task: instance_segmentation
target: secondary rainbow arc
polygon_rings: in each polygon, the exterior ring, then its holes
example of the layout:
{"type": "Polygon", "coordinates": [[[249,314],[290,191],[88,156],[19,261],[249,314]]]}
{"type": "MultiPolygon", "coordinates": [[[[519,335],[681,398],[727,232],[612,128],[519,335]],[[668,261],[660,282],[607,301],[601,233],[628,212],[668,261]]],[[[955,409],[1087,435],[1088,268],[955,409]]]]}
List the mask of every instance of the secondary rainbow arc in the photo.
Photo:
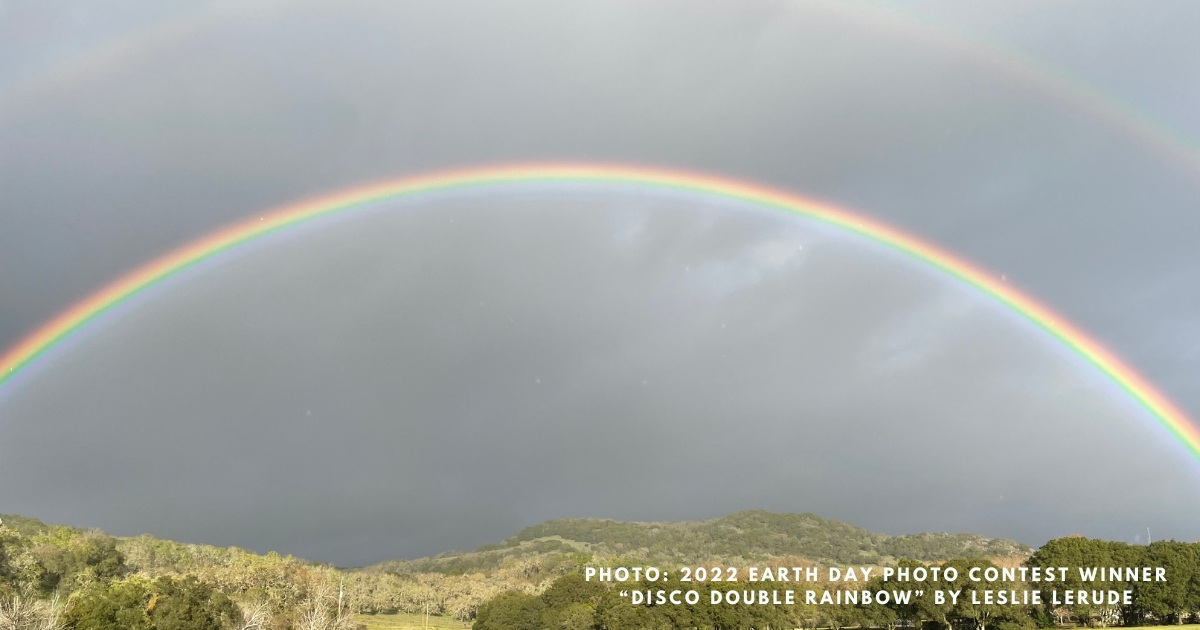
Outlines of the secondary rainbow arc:
{"type": "Polygon", "coordinates": [[[1061,342],[1095,367],[1142,406],[1196,458],[1200,461],[1200,430],[1180,409],[1108,350],[1054,312],[967,261],[877,221],[822,203],[769,187],[711,175],[664,169],[600,164],[518,164],[445,171],[357,187],[263,213],[200,238],[130,272],[59,314],[0,356],[0,394],[5,385],[71,335],[124,302],[173,275],[256,238],[320,217],[381,201],[443,191],[495,185],[562,182],[614,184],[676,190],[713,195],[806,216],[865,236],[931,265],[983,291],[1061,342]]]}

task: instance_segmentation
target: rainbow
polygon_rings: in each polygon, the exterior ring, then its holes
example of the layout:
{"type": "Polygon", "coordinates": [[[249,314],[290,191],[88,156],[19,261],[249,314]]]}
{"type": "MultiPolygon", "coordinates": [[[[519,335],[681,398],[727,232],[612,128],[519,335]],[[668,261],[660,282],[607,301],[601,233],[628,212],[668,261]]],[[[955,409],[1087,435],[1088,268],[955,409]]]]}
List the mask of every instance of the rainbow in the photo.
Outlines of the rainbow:
{"type": "MultiPolygon", "coordinates": [[[[823,11],[882,33],[898,37],[946,56],[966,59],[980,67],[999,74],[1014,84],[1031,89],[1067,111],[1083,114],[1179,168],[1193,181],[1200,175],[1200,148],[1185,135],[1080,79],[1045,65],[1015,50],[965,36],[890,5],[873,6],[859,3],[806,3],[805,11],[823,11]]],[[[7,114],[10,110],[36,106],[39,98],[63,89],[70,89],[122,66],[150,57],[180,42],[200,35],[223,23],[252,15],[261,20],[264,11],[287,8],[286,2],[272,8],[246,3],[214,3],[201,11],[187,12],[109,40],[71,55],[30,76],[0,88],[0,113],[7,114]]]]}
{"type": "Polygon", "coordinates": [[[1082,331],[1042,305],[969,262],[876,221],[803,197],[755,184],[710,175],[643,167],[589,164],[521,164],[454,170],[392,180],[349,189],[266,212],[202,237],[136,269],[103,288],[52,319],[0,357],[0,389],[58,345],[116,307],[181,272],[255,239],[322,217],[379,202],[439,192],[516,184],[577,183],[601,183],[705,194],[804,216],[863,236],[933,266],[991,296],[1049,334],[1086,360],[1146,409],[1189,452],[1200,460],[1200,429],[1155,388],[1082,331]]]}

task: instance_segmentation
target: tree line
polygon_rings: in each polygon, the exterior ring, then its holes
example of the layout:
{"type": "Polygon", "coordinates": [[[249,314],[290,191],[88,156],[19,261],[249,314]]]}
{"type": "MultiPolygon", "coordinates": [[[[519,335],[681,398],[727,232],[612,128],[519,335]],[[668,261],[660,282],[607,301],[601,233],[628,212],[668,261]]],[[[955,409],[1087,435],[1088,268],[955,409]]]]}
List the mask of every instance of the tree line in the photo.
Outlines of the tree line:
{"type": "MultiPolygon", "coordinates": [[[[0,515],[0,630],[352,630],[364,614],[424,611],[473,623],[478,630],[618,630],[628,628],[849,628],[947,630],[1029,630],[1071,623],[1092,626],[1176,624],[1200,620],[1200,552],[1197,545],[1168,541],[1142,546],[1073,537],[1053,540],[1031,554],[993,558],[969,557],[936,562],[961,569],[956,582],[924,585],[925,595],[904,603],[824,605],[710,605],[709,590],[731,584],[679,582],[678,564],[660,564],[676,581],[625,583],[623,588],[699,590],[702,598],[694,605],[634,605],[616,589],[580,577],[586,567],[648,566],[645,557],[581,553],[576,546],[557,544],[533,557],[511,553],[485,569],[444,572],[390,572],[377,569],[339,569],[276,553],[258,554],[242,549],[186,544],[143,536],[119,539],[98,531],[47,525],[36,520],[0,515]],[[1133,604],[1075,604],[1060,607],[973,605],[967,596],[950,605],[933,601],[933,589],[1029,589],[1027,583],[974,583],[965,580],[970,568],[997,565],[1072,568],[1066,581],[1038,585],[1043,592],[1081,589],[1134,590],[1133,604]],[[1165,567],[1167,582],[1080,581],[1073,567],[1165,567]]],[[[799,556],[764,556],[760,566],[815,566],[814,562],[799,556]]],[[[827,583],[802,587],[817,589],[883,589],[877,578],[865,584],[827,583]]],[[[931,562],[907,559],[886,564],[914,568],[931,562]]]]}

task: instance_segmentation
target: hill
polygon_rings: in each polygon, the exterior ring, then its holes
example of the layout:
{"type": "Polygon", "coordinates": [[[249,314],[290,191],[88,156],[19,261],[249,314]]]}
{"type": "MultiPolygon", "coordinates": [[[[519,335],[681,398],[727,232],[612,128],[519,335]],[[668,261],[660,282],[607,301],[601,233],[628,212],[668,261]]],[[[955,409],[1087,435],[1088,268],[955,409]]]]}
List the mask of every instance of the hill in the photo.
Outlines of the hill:
{"type": "Polygon", "coordinates": [[[180,543],[145,535],[117,539],[97,530],[55,525],[16,515],[0,515],[0,594],[30,587],[46,598],[57,595],[67,602],[72,594],[95,584],[119,585],[134,577],[131,588],[173,588],[170,581],[193,577],[240,605],[252,607],[266,601],[283,628],[317,608],[330,608],[344,590],[354,614],[429,612],[463,621],[472,619],[480,605],[506,592],[541,593],[558,578],[587,566],[713,564],[748,566],[771,558],[794,563],[849,564],[882,564],[900,556],[929,561],[990,556],[1028,556],[1029,549],[1014,542],[966,534],[925,534],[889,536],[811,514],[776,514],[755,510],[706,521],[644,523],[594,519],[556,519],[521,530],[502,544],[486,545],[468,553],[447,552],[432,558],[389,561],[361,569],[339,569],[272,552],[261,555],[241,548],[180,543]]]}
{"type": "MultiPolygon", "coordinates": [[[[45,523],[37,519],[14,514],[0,514],[0,526],[5,526],[15,531],[24,536],[32,536],[45,533],[56,527],[66,527],[64,526],[57,526],[45,523]]],[[[75,528],[69,528],[68,529],[75,530],[75,528]]]]}
{"type": "Polygon", "coordinates": [[[797,556],[822,564],[878,565],[904,558],[933,562],[962,558],[1029,555],[1030,548],[1014,541],[971,534],[926,533],[893,536],[872,532],[841,521],[824,519],[814,514],[780,514],[763,511],[747,511],[707,521],[649,522],[627,522],[604,519],[554,519],[522,530],[502,544],[484,545],[471,552],[447,552],[431,558],[384,561],[367,569],[399,574],[487,572],[514,560],[575,553],[590,555],[638,558],[663,564],[695,564],[716,562],[734,564],[762,561],[770,557],[797,556]]]}

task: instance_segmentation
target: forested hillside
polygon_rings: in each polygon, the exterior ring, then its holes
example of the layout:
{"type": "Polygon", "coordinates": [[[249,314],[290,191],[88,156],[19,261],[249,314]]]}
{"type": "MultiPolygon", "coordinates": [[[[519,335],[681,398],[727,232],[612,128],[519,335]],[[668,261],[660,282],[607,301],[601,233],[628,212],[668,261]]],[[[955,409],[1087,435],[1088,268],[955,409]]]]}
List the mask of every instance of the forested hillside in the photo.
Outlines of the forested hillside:
{"type": "MultiPolygon", "coordinates": [[[[812,515],[745,512],[710,521],[666,523],[627,523],[608,520],[561,519],[522,530],[503,544],[486,546],[470,553],[448,553],[434,558],[392,561],[361,569],[338,569],[289,556],[161,540],[148,535],[120,539],[96,530],[44,524],[36,519],[0,514],[0,628],[60,630],[208,630],[266,628],[305,630],[353,630],[356,615],[389,612],[428,612],[463,621],[474,620],[484,604],[506,594],[503,601],[528,606],[558,580],[589,567],[638,566],[651,563],[668,569],[684,564],[743,566],[778,560],[789,565],[890,564],[895,556],[911,554],[909,562],[990,562],[983,556],[1005,556],[1008,563],[1025,562],[1030,550],[1014,542],[970,535],[926,534],[892,537],[812,515]]],[[[551,595],[546,613],[553,629],[595,619],[593,613],[616,614],[604,606],[589,608],[570,596],[558,603],[551,595]]],[[[490,625],[498,627],[501,606],[493,606],[490,625]]],[[[613,618],[612,630],[626,622],[613,618]]]]}
{"type": "MultiPolygon", "coordinates": [[[[82,628],[104,624],[85,615],[106,610],[113,614],[126,603],[176,597],[183,601],[203,601],[212,624],[227,625],[235,618],[268,615],[280,627],[303,627],[306,616],[333,614],[340,603],[346,621],[356,613],[429,611],[463,620],[472,619],[480,605],[502,592],[540,593],[554,580],[588,566],[608,566],[630,562],[653,562],[662,566],[704,562],[740,565],[782,556],[818,564],[881,564],[899,555],[930,562],[956,557],[1027,555],[1030,550],[1014,542],[971,535],[927,534],[893,537],[812,515],[745,512],[714,520],[667,523],[634,523],[593,519],[557,519],[521,531],[502,544],[487,545],[468,553],[448,552],[433,558],[388,561],[362,569],[341,570],[289,556],[161,540],[148,535],[120,539],[99,531],[45,524],[33,518],[0,514],[0,593],[48,614],[52,612],[82,628]]],[[[157,622],[139,612],[139,622],[128,627],[154,628],[157,622]]]]}
{"type": "Polygon", "coordinates": [[[886,564],[903,557],[930,563],[949,559],[1028,555],[1032,550],[1014,541],[969,534],[926,533],[897,536],[875,533],[840,521],[824,519],[814,514],[780,514],[763,511],[746,511],[714,520],[643,523],[596,519],[555,519],[522,530],[503,544],[487,545],[468,553],[447,552],[436,557],[409,561],[388,561],[371,567],[377,570],[400,573],[432,572],[453,573],[487,570],[498,567],[508,559],[535,557],[546,554],[579,552],[591,555],[634,557],[665,564],[692,564],[715,561],[739,565],[772,557],[799,556],[821,564],[886,564]]]}
{"type": "Polygon", "coordinates": [[[541,592],[554,578],[579,569],[586,559],[550,555],[524,560],[511,560],[493,571],[468,575],[424,574],[397,575],[368,570],[342,570],[273,552],[259,554],[235,547],[226,548],[156,539],[148,535],[126,538],[113,537],[101,531],[46,524],[38,520],[10,515],[0,516],[0,630],[219,630],[227,628],[269,628],[301,630],[353,630],[356,614],[398,611],[412,613],[423,611],[467,621],[484,601],[504,591],[541,592]]]}

